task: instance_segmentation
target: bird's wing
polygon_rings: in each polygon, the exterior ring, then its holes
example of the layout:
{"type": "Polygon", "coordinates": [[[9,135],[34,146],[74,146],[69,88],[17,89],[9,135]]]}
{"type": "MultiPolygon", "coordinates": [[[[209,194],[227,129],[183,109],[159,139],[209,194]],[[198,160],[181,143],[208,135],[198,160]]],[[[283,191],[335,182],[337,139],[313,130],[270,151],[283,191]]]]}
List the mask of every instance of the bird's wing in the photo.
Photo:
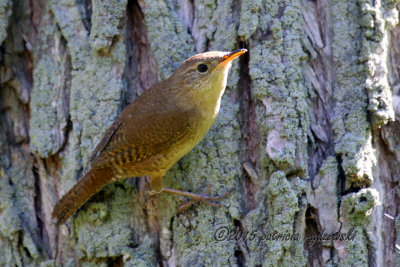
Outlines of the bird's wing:
{"type": "Polygon", "coordinates": [[[91,162],[93,166],[103,166],[112,163],[123,164],[141,161],[166,149],[170,146],[179,142],[190,132],[191,128],[190,121],[194,114],[192,110],[183,110],[177,109],[164,111],[159,109],[155,111],[143,110],[136,110],[134,104],[131,109],[123,112],[108,130],[98,145],[93,153],[91,162]]]}
{"type": "Polygon", "coordinates": [[[90,163],[91,162],[97,157],[100,152],[102,152],[109,142],[111,138],[116,132],[117,130],[120,126],[122,122],[121,117],[118,117],[108,129],[101,140],[97,145],[91,155],[89,159],[90,163]]]}

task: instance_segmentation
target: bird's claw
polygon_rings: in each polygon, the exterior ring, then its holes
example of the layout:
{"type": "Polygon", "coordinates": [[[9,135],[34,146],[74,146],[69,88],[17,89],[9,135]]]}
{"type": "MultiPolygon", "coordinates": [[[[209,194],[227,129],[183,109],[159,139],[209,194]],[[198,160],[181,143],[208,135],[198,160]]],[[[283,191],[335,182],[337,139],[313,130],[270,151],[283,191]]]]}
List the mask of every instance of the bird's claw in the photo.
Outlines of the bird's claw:
{"type": "Polygon", "coordinates": [[[155,190],[151,190],[147,192],[149,196],[153,196],[162,192],[164,190],[158,190],[160,191],[155,190]]]}
{"type": "Polygon", "coordinates": [[[199,197],[193,198],[180,206],[177,211],[177,213],[180,213],[184,211],[190,207],[192,205],[198,202],[201,202],[208,205],[215,207],[220,207],[221,205],[222,204],[210,202],[212,201],[219,200],[220,200],[226,197],[231,191],[229,191],[220,196],[209,196],[208,194],[210,193],[211,185],[209,185],[206,190],[204,194],[198,195],[197,196],[199,197]]]}

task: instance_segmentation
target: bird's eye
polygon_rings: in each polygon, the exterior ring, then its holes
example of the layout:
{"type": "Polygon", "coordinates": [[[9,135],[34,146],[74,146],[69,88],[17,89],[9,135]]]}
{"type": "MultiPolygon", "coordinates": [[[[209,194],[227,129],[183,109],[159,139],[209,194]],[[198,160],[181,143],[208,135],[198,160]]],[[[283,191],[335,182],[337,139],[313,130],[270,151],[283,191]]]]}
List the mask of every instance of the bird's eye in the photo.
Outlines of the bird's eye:
{"type": "Polygon", "coordinates": [[[200,64],[197,66],[197,70],[201,73],[203,73],[207,72],[208,68],[209,67],[205,64],[200,64]]]}

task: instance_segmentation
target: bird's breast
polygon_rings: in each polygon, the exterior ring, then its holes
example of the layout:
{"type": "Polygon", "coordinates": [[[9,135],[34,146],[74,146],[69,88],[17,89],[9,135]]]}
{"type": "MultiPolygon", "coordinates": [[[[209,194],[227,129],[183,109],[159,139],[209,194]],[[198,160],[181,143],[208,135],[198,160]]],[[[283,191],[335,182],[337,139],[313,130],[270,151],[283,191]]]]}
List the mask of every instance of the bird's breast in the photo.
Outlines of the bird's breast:
{"type": "Polygon", "coordinates": [[[173,165],[180,159],[192,150],[204,137],[210,129],[214,123],[217,117],[219,111],[220,105],[220,101],[207,109],[199,109],[192,118],[187,118],[189,122],[190,131],[183,139],[176,143],[171,146],[169,150],[164,153],[161,157],[165,159],[168,164],[167,168],[169,169],[173,165]]]}

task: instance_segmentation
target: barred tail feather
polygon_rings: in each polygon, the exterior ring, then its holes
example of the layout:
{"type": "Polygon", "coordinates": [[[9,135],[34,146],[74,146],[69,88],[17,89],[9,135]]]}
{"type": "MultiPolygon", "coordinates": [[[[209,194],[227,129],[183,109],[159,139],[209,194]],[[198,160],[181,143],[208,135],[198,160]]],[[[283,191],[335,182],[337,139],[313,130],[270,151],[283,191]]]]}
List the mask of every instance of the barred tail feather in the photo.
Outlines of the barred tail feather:
{"type": "Polygon", "coordinates": [[[57,225],[61,225],[73,214],[93,195],[99,191],[107,184],[111,182],[114,174],[111,168],[96,168],[90,170],[84,177],[79,180],[77,184],[62,197],[56,204],[53,209],[52,216],[55,220],[56,218],[57,225]]]}

